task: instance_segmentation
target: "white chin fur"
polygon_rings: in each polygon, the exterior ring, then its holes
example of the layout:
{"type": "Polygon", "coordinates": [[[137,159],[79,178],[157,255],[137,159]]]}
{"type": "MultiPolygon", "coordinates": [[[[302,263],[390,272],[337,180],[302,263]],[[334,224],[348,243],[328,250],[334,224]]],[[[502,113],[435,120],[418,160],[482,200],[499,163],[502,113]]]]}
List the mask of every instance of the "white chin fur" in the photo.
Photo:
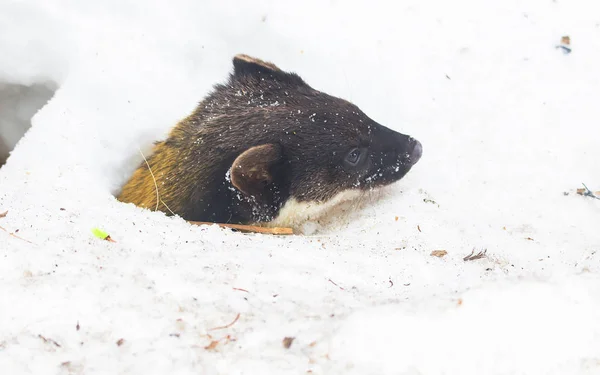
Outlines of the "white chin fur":
{"type": "Polygon", "coordinates": [[[314,232],[319,226],[318,221],[326,215],[334,214],[346,204],[351,203],[364,196],[364,192],[355,189],[342,191],[329,200],[322,202],[309,201],[307,202],[300,202],[293,198],[289,199],[280,210],[277,217],[265,225],[271,227],[290,227],[303,233],[314,232]]]}

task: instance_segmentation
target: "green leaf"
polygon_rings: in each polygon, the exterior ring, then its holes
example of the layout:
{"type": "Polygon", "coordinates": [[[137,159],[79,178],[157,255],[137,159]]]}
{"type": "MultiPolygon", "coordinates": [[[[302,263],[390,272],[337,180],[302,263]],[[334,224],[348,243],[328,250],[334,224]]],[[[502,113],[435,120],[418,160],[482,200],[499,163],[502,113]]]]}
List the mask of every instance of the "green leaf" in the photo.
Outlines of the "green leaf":
{"type": "Polygon", "coordinates": [[[92,232],[94,235],[96,237],[100,239],[105,240],[108,236],[109,238],[109,234],[98,228],[94,228],[93,227],[92,232]]]}

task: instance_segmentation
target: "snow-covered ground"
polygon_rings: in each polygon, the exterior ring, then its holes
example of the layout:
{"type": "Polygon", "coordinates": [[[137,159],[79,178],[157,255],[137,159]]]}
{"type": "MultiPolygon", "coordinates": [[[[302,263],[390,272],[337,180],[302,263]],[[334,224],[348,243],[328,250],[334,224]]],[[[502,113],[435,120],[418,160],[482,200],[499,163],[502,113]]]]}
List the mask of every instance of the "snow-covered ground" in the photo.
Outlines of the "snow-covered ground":
{"type": "MultiPolygon", "coordinates": [[[[55,84],[56,95],[32,118],[32,126],[0,171],[0,222],[0,309],[0,367],[5,374],[600,374],[600,201],[573,193],[583,183],[600,191],[600,4],[596,1],[535,0],[527,1],[436,0],[378,1],[215,1],[173,0],[166,2],[122,1],[6,1],[0,1],[0,84],[9,85],[55,84]],[[285,237],[239,234],[213,227],[192,227],[180,219],[118,203],[114,196],[153,141],[160,138],[231,70],[231,57],[244,52],[299,73],[309,84],[328,93],[352,100],[376,121],[421,140],[425,153],[418,165],[381,200],[329,224],[314,235],[285,237]],[[116,242],[101,241],[90,233],[96,227],[106,230],[116,242]],[[555,47],[566,34],[571,38],[572,54],[555,47]],[[487,250],[485,258],[471,261],[462,260],[473,250],[487,250]],[[447,250],[445,257],[430,256],[433,250],[447,250]],[[285,337],[294,338],[288,349],[282,344],[285,337]]],[[[0,121],[8,117],[0,101],[0,121]]]]}

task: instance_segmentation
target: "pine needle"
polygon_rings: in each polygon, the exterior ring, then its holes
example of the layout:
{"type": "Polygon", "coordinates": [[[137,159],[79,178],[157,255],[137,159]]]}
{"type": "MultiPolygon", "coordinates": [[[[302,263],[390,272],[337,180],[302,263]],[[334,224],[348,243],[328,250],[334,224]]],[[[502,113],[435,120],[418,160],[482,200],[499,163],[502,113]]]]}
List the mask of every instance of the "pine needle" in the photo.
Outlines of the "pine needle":
{"type": "Polygon", "coordinates": [[[172,215],[176,216],[176,215],[168,206],[162,199],[160,201],[168,210],[172,215]]]}
{"type": "Polygon", "coordinates": [[[142,156],[146,164],[151,175],[152,176],[156,191],[157,199],[155,210],[156,211],[158,210],[159,202],[162,202],[161,198],[160,200],[159,192],[157,184],[155,177],[147,160],[140,148],[138,146],[138,150],[142,156]]]}

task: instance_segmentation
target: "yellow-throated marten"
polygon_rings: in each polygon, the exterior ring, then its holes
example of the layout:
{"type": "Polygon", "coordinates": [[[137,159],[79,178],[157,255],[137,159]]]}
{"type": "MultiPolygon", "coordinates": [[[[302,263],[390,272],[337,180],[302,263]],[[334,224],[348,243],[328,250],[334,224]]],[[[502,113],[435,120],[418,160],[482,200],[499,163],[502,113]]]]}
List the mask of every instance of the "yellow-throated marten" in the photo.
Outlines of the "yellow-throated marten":
{"type": "Polygon", "coordinates": [[[273,64],[245,55],[236,55],[233,60],[234,69],[227,83],[218,85],[197,107],[194,112],[175,126],[166,140],[157,143],[152,154],[147,160],[150,168],[143,162],[123,188],[118,200],[149,208],[157,207],[157,187],[159,195],[158,208],[168,214],[175,213],[187,220],[229,223],[258,223],[295,226],[326,208],[342,200],[360,197],[365,191],[400,180],[422,156],[422,146],[418,141],[379,124],[365,115],[356,105],[312,88],[296,74],[283,71],[273,64]]]}

